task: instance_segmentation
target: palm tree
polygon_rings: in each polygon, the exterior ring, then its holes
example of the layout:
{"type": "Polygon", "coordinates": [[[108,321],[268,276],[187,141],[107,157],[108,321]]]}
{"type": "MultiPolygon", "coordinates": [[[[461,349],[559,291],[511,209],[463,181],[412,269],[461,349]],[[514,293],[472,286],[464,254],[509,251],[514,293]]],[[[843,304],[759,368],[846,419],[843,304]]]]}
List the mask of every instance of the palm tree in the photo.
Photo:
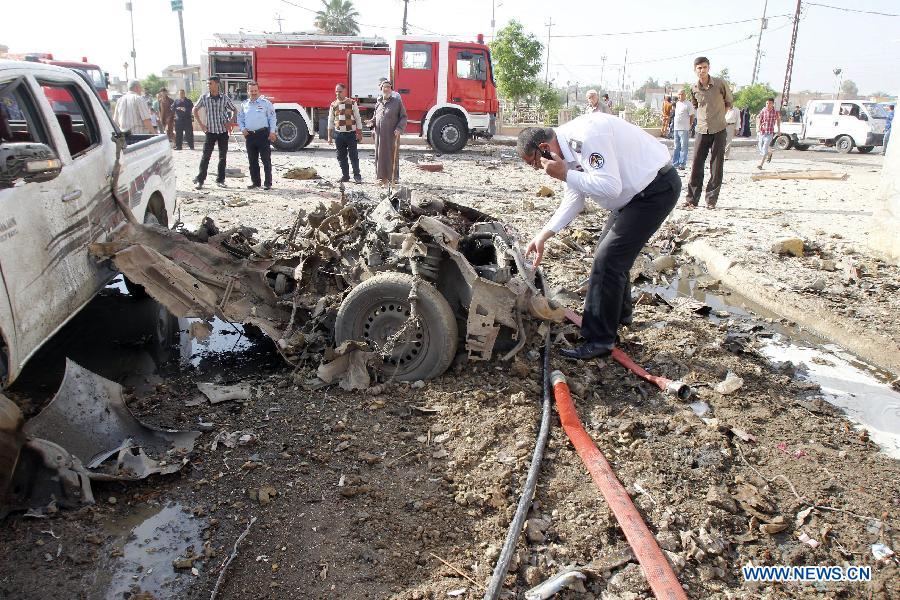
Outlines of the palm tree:
{"type": "Polygon", "coordinates": [[[324,6],[324,10],[317,11],[314,25],[319,28],[322,32],[338,35],[359,35],[359,27],[356,21],[358,14],[350,0],[321,0],[324,6]]]}

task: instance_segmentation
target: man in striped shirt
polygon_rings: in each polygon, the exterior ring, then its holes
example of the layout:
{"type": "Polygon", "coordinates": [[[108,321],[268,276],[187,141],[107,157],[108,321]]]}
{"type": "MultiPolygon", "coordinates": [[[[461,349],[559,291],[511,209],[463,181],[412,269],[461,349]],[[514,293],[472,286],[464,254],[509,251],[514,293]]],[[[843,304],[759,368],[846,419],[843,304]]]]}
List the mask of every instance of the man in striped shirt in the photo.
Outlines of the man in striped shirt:
{"type": "Polygon", "coordinates": [[[208,93],[201,96],[193,110],[193,114],[200,124],[200,128],[205,134],[205,140],[198,174],[194,180],[197,189],[201,189],[204,184],[213,148],[218,144],[218,168],[216,182],[219,187],[226,187],[225,182],[226,159],[228,144],[228,126],[233,123],[237,110],[230,98],[225,94],[220,92],[219,76],[211,76],[208,80],[208,93]],[[200,108],[206,109],[206,120],[205,124],[199,117],[200,108]]]}

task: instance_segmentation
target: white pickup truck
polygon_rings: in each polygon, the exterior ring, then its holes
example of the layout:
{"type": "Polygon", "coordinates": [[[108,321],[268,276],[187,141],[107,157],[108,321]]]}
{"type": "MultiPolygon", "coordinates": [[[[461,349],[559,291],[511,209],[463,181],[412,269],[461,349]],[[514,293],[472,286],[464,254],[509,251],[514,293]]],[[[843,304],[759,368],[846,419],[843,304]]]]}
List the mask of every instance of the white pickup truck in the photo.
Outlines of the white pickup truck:
{"type": "Polygon", "coordinates": [[[81,74],[65,68],[22,61],[0,61],[0,388],[10,384],[37,349],[83,307],[116,273],[107,262],[100,263],[88,253],[88,244],[103,240],[126,219],[112,192],[115,185],[116,197],[139,221],[169,225],[175,204],[175,178],[172,149],[165,135],[132,135],[119,131],[91,85],[81,74]]]}
{"type": "Polygon", "coordinates": [[[774,140],[775,146],[783,151],[792,148],[799,150],[806,150],[812,145],[818,144],[836,148],[840,153],[848,153],[855,147],[861,153],[871,152],[875,146],[883,145],[884,131],[887,115],[883,107],[876,103],[856,100],[814,100],[808,102],[802,123],[782,122],[781,131],[774,140]]]}

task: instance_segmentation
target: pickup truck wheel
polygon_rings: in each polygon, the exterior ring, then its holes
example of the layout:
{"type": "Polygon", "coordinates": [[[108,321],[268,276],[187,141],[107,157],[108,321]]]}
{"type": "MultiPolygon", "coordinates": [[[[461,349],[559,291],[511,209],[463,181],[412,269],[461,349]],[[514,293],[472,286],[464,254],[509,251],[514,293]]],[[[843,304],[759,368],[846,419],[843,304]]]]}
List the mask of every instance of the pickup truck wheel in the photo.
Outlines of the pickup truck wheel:
{"type": "Polygon", "coordinates": [[[795,143],[794,146],[795,149],[801,151],[805,151],[809,149],[810,145],[806,144],[795,143]]]}
{"type": "Polygon", "coordinates": [[[779,150],[788,150],[793,146],[793,141],[788,135],[781,134],[776,137],[774,141],[775,147],[779,150]]]}
{"type": "Polygon", "coordinates": [[[852,151],[854,145],[853,141],[851,137],[846,135],[842,135],[837,138],[834,145],[839,153],[846,154],[852,151]]]}
{"type": "Polygon", "coordinates": [[[295,112],[287,111],[278,111],[276,114],[276,139],[273,144],[276,149],[284,151],[295,151],[303,148],[311,138],[309,131],[303,118],[295,112]]]}
{"type": "Polygon", "coordinates": [[[408,322],[411,307],[409,296],[414,284],[414,278],[409,274],[388,272],[375,275],[354,288],[341,303],[335,322],[335,345],[351,340],[368,343],[371,349],[382,354],[377,368],[386,376],[403,381],[425,380],[440,376],[451,364],[458,346],[458,331],[456,319],[448,302],[430,283],[419,281],[416,285],[418,322],[408,322]]]}
{"type": "Polygon", "coordinates": [[[859,153],[861,153],[865,154],[871,152],[874,148],[874,146],[861,146],[857,147],[857,149],[859,153]]]}
{"type": "Polygon", "coordinates": [[[457,116],[450,114],[446,114],[438,117],[430,124],[428,137],[433,147],[440,152],[448,154],[458,152],[464,148],[468,140],[469,135],[465,124],[457,116]]]}

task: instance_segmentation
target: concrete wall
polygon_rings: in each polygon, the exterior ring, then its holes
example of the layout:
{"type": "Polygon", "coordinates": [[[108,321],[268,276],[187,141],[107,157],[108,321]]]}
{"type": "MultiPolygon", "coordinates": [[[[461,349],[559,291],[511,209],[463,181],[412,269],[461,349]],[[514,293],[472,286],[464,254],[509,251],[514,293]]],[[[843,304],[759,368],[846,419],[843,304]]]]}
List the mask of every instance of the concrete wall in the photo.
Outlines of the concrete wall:
{"type": "Polygon", "coordinates": [[[869,246],[892,264],[900,264],[900,216],[900,148],[898,139],[898,133],[893,131],[898,122],[895,116],[891,137],[883,165],[881,183],[879,191],[879,207],[874,214],[869,235],[869,246]]]}

